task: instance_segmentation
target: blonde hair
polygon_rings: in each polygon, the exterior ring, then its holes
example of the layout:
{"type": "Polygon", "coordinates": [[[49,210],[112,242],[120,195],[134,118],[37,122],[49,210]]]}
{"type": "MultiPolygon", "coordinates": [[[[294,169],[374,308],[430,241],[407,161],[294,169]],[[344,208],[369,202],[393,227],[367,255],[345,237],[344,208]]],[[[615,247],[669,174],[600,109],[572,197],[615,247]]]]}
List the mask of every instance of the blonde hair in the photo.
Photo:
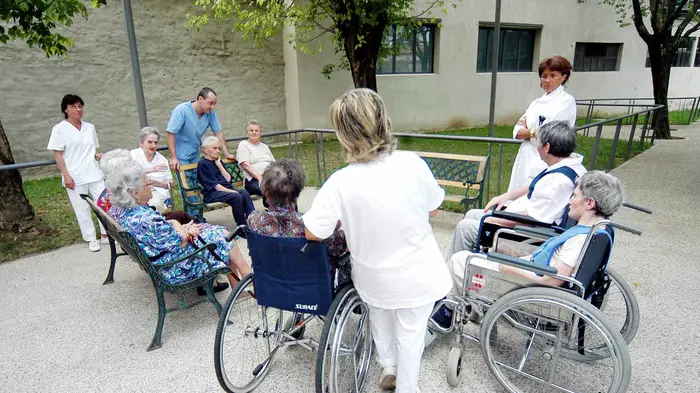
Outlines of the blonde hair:
{"type": "Polygon", "coordinates": [[[383,152],[392,152],[396,147],[396,141],[391,134],[391,127],[386,108],[382,98],[375,92],[366,88],[360,88],[347,91],[333,103],[330,109],[330,117],[341,145],[344,151],[347,163],[360,162],[368,162],[375,159],[383,152]]]}

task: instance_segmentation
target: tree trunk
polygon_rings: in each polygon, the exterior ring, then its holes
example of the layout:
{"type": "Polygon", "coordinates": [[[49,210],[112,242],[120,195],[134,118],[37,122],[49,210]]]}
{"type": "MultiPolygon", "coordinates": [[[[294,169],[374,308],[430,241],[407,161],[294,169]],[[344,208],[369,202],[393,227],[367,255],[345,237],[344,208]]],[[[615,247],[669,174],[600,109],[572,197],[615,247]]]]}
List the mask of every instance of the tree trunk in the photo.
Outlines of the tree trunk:
{"type": "Polygon", "coordinates": [[[375,24],[361,23],[357,15],[350,16],[350,19],[342,22],[337,26],[339,30],[344,38],[344,48],[352,76],[355,88],[368,88],[377,92],[376,69],[376,65],[384,34],[387,23],[386,11],[380,9],[377,13],[375,24]],[[363,37],[361,44],[357,45],[359,41],[358,37],[363,37]]]}
{"type": "Polygon", "coordinates": [[[668,107],[668,92],[670,76],[671,64],[675,50],[672,44],[662,43],[655,48],[650,45],[649,50],[650,65],[652,77],[654,100],[656,105],[664,105],[664,107],[656,111],[653,120],[654,120],[655,138],[660,139],[671,139],[669,120],[668,107]]]}
{"type": "MultiPolygon", "coordinates": [[[[0,171],[0,231],[5,231],[22,232],[34,226],[34,211],[29,202],[22,188],[22,179],[19,170],[10,170],[8,171],[0,171]]],[[[9,143],[0,120],[0,165],[5,165],[14,163],[9,143]]]]}

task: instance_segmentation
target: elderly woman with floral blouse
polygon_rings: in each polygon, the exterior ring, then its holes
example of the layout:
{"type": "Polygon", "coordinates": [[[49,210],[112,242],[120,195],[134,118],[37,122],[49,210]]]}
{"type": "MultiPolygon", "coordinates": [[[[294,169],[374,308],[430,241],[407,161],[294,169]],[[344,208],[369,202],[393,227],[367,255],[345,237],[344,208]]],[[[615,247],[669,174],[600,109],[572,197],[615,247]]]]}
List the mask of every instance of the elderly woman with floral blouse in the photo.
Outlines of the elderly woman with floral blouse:
{"type": "MultiPolygon", "coordinates": [[[[109,213],[120,225],[134,237],[143,251],[152,261],[154,265],[164,264],[181,258],[194,251],[193,240],[200,236],[205,242],[216,244],[216,253],[225,263],[212,258],[209,262],[215,267],[220,267],[227,262],[233,273],[227,276],[232,286],[236,285],[238,281],[236,275],[245,276],[252,271],[234,241],[226,241],[228,230],[219,226],[191,222],[183,225],[174,220],[168,220],[162,215],[151,209],[147,204],[151,197],[152,184],[145,175],[141,166],[133,160],[124,160],[107,174],[106,185],[111,195],[110,200],[111,206],[109,213]]],[[[167,281],[174,284],[186,282],[195,279],[207,271],[208,265],[201,259],[193,258],[161,270],[162,277],[167,281]]]]}
{"type": "MultiPolygon", "coordinates": [[[[269,209],[265,211],[253,211],[248,218],[248,227],[255,232],[263,235],[277,237],[304,237],[304,226],[301,215],[297,210],[296,206],[298,198],[305,185],[305,174],[300,164],[295,161],[284,158],[270,164],[262,175],[262,190],[269,204],[269,209]]],[[[336,227],[334,234],[324,241],[328,248],[329,259],[333,270],[335,261],[347,251],[347,247],[343,231],[336,227]]],[[[350,280],[350,272],[344,268],[340,273],[339,284],[342,285],[350,280]]]]}

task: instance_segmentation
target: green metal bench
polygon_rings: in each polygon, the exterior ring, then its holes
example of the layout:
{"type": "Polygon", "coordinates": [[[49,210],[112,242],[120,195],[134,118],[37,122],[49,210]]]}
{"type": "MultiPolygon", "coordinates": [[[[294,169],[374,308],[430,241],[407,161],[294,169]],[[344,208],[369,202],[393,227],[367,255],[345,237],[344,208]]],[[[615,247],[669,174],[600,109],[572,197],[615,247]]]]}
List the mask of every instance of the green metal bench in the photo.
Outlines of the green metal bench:
{"type": "Polygon", "coordinates": [[[227,267],[221,267],[214,269],[206,258],[202,258],[209,266],[209,271],[196,279],[180,284],[171,284],[162,279],[160,271],[165,268],[189,259],[199,257],[206,249],[213,258],[219,259],[215,252],[216,245],[212,243],[205,244],[192,253],[176,261],[156,266],[152,264],[149,258],[140,248],[135,238],[118,224],[87,195],[80,195],[87,202],[109,235],[109,241],[111,257],[108,275],[103,285],[113,283],[116,260],[119,256],[129,255],[132,260],[137,262],[148,275],[153,283],[158,303],[159,312],[156,330],[148,351],[161,348],[161,338],[165,317],[169,312],[187,309],[207,301],[213,304],[219,315],[221,311],[221,305],[214,295],[213,285],[216,277],[221,274],[228,274],[232,271],[227,267]],[[205,289],[207,296],[190,303],[185,302],[185,292],[201,286],[205,289]],[[167,308],[164,296],[165,292],[175,294],[179,297],[177,307],[167,308]],[[116,247],[117,242],[124,252],[118,253],[116,247]]]}
{"type": "MultiPolygon", "coordinates": [[[[207,222],[203,214],[205,208],[223,207],[227,205],[218,202],[214,203],[204,203],[204,199],[202,193],[202,188],[199,182],[197,174],[197,163],[194,164],[180,165],[179,169],[176,174],[180,192],[182,199],[185,212],[198,222],[207,222]]],[[[233,160],[222,159],[222,163],[232,177],[232,183],[235,188],[244,188],[243,175],[238,165],[237,161],[233,160]]]]}
{"type": "Polygon", "coordinates": [[[440,186],[453,188],[464,189],[464,195],[446,192],[445,200],[463,205],[465,212],[472,208],[479,208],[483,207],[483,191],[485,175],[487,172],[490,156],[478,156],[451,154],[428,152],[415,152],[426,162],[437,181],[440,186]]]}

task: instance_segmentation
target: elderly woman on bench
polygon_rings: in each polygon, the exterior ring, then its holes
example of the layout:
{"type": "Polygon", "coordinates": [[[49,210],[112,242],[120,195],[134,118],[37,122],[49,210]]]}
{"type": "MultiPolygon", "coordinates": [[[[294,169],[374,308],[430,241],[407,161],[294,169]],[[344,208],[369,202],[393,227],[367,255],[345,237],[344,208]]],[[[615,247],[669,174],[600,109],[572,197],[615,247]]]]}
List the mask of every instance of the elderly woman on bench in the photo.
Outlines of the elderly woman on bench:
{"type": "MultiPolygon", "coordinates": [[[[133,160],[126,160],[106,174],[106,185],[111,195],[110,199],[112,206],[109,213],[119,224],[135,238],[141,248],[155,265],[167,263],[181,258],[195,251],[194,240],[200,238],[205,242],[216,244],[216,253],[220,259],[213,258],[209,261],[214,266],[228,264],[234,274],[227,275],[232,286],[237,285],[238,279],[235,275],[245,276],[252,271],[234,241],[225,241],[229,231],[219,226],[191,222],[183,225],[174,220],[168,220],[162,215],[151,209],[147,204],[152,197],[151,192],[152,183],[145,175],[141,166],[133,160]]],[[[190,259],[160,271],[166,281],[176,284],[189,281],[205,273],[208,267],[204,261],[197,259],[190,259]]]]}
{"type": "MultiPolygon", "coordinates": [[[[569,217],[579,222],[576,226],[570,228],[558,236],[551,238],[534,250],[531,255],[518,255],[518,251],[507,249],[501,249],[497,251],[539,264],[555,267],[560,276],[571,276],[574,272],[577,261],[591,227],[600,221],[607,218],[617,211],[622,204],[623,200],[621,183],[615,176],[601,171],[591,171],[582,175],[574,192],[568,203],[569,207],[569,217]]],[[[539,284],[554,286],[562,285],[562,281],[556,278],[548,276],[539,276],[532,272],[478,258],[472,258],[471,263],[496,271],[516,275],[539,284]]],[[[462,293],[463,277],[467,269],[466,262],[468,258],[472,253],[468,251],[461,251],[454,254],[448,261],[448,267],[452,275],[454,284],[451,295],[459,297],[462,293]]],[[[448,328],[451,321],[451,310],[443,305],[432,317],[434,322],[444,328],[448,328]]]]}
{"type": "MultiPolygon", "coordinates": [[[[305,185],[305,176],[302,166],[294,160],[284,158],[270,164],[264,172],[262,176],[261,188],[269,204],[269,209],[265,211],[253,211],[248,218],[248,227],[253,231],[263,235],[275,237],[305,237],[302,216],[297,209],[297,200],[305,185]]],[[[324,241],[328,248],[332,271],[335,266],[333,262],[348,251],[343,231],[336,227],[335,233],[324,241]]],[[[338,280],[340,285],[350,281],[350,274],[349,269],[342,269],[338,280]]]]}

